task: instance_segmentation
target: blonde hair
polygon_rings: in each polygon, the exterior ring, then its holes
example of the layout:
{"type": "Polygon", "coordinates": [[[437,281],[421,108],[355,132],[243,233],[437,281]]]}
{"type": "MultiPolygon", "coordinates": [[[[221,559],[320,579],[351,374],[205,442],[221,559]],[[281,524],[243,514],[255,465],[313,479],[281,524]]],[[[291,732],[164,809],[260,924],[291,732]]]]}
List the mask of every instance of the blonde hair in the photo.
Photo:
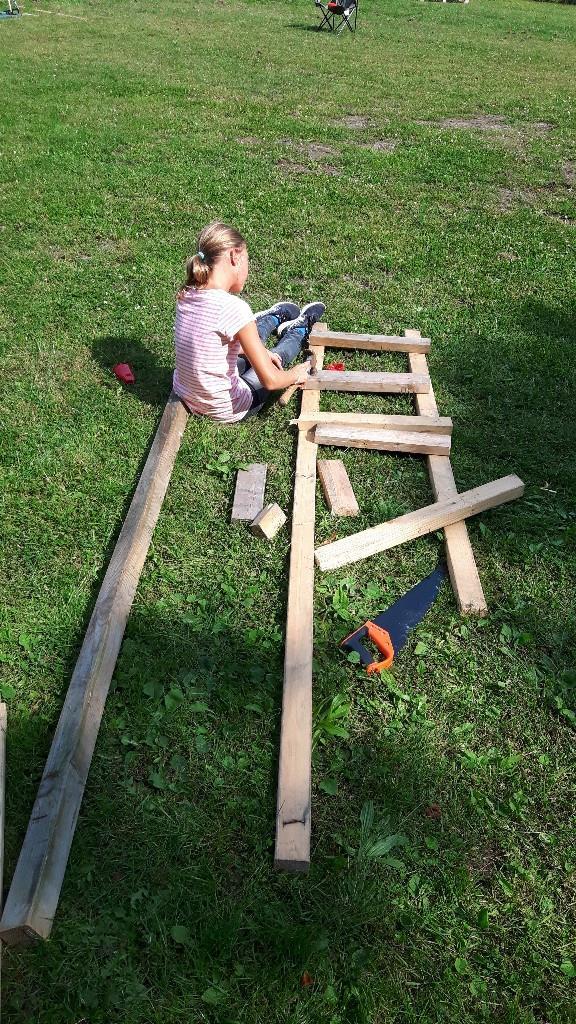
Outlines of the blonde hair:
{"type": "Polygon", "coordinates": [[[237,230],[219,221],[214,221],[205,227],[198,237],[197,252],[186,261],[186,287],[201,287],[206,284],[210,272],[218,258],[226,251],[236,248],[240,249],[246,245],[245,240],[237,230]]]}

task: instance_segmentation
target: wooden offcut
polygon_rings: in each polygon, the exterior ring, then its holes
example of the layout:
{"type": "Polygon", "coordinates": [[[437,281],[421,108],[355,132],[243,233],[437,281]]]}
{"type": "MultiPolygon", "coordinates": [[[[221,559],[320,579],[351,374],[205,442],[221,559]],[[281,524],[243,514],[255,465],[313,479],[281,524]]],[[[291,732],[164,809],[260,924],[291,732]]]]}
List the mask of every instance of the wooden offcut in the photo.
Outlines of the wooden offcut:
{"type": "Polygon", "coordinates": [[[341,425],[318,424],[315,431],[315,440],[317,444],[353,448],[370,449],[391,452],[445,456],[450,454],[451,440],[449,435],[425,433],[414,431],[400,431],[341,425]]]}
{"type": "Polygon", "coordinates": [[[337,371],[323,370],[314,375],[310,375],[305,382],[303,390],[318,390],[352,392],[383,393],[427,393],[430,388],[429,376],[421,374],[354,371],[337,371]]]}
{"type": "Polygon", "coordinates": [[[231,516],[231,521],[253,521],[263,507],[267,472],[267,464],[254,463],[248,465],[245,470],[238,470],[236,485],[231,516]]]}
{"type": "MultiPolygon", "coordinates": [[[[445,527],[446,558],[453,591],[460,613],[482,616],[487,615],[487,606],[467,529],[466,523],[462,521],[445,527]]],[[[434,495],[437,500],[445,499],[457,494],[457,489],[450,461],[432,455],[427,458],[429,475],[434,495]]],[[[438,410],[432,386],[429,393],[415,396],[416,410],[420,417],[438,417],[438,410]]],[[[415,353],[408,356],[411,372],[428,373],[427,356],[415,353]]],[[[411,330],[405,332],[410,341],[415,341],[420,332],[411,330]]]]}
{"type": "Polygon", "coordinates": [[[272,540],[279,531],[286,521],[286,515],[277,503],[270,503],[261,510],[250,525],[250,529],[253,534],[261,539],[272,540]]]}
{"type": "Polygon", "coordinates": [[[317,468],[324,496],[329,510],[336,516],[354,516],[359,514],[359,507],[352,488],[345,466],[341,460],[331,460],[317,459],[317,468]]]}
{"type": "Polygon", "coordinates": [[[168,401],[100,590],[69,686],[0,923],[0,937],[11,945],[49,936],[55,914],[83,794],[110,683],[137,585],[167,488],[189,413],[174,392],[168,401]]]}
{"type": "Polygon", "coordinates": [[[524,489],[524,483],[514,474],[499,479],[420,509],[317,549],[315,553],[316,564],[323,570],[331,570],[360,560],[436,530],[522,496],[524,489]]]}
{"type": "Polygon", "coordinates": [[[434,417],[410,415],[354,413],[346,412],[319,412],[314,415],[308,415],[302,414],[296,419],[291,420],[289,424],[297,426],[300,430],[307,430],[319,424],[325,424],[347,426],[355,426],[369,428],[426,432],[427,433],[452,434],[452,420],[448,417],[434,417]]]}
{"type": "Polygon", "coordinates": [[[405,336],[393,336],[326,331],[317,333],[313,331],[309,338],[310,346],[322,345],[328,347],[343,349],[354,349],[367,351],[414,352],[427,353],[430,347],[430,339],[421,337],[409,339],[405,336]]]}
{"type": "MultiPolygon", "coordinates": [[[[294,491],[285,647],[284,677],[280,741],[274,863],[276,868],[292,872],[307,872],[310,864],[311,806],[313,619],[314,591],[314,539],[317,445],[301,430],[298,437],[294,491]]],[[[306,415],[318,412],[320,396],[318,391],[304,391],[302,395],[301,414],[306,415]]],[[[324,356],[323,347],[316,347],[316,371],[321,369],[324,356]]]]}

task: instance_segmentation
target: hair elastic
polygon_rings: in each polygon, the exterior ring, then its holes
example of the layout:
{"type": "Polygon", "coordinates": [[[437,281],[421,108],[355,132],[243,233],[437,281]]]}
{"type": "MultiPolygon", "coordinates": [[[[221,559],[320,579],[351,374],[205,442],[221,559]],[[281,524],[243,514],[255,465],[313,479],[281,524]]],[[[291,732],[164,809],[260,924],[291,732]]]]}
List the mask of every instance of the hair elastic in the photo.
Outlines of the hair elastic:
{"type": "Polygon", "coordinates": [[[197,254],[198,256],[201,260],[203,263],[205,260],[205,254],[202,250],[198,250],[197,254]]]}

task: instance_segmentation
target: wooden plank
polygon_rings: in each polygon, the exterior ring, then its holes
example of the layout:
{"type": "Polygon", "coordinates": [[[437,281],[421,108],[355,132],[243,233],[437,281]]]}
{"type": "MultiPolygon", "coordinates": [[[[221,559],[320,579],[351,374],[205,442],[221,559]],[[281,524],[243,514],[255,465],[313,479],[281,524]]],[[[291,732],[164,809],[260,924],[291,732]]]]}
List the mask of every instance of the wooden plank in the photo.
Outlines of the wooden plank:
{"type": "MultiPolygon", "coordinates": [[[[463,521],[446,527],[444,531],[448,569],[456,601],[461,614],[472,614],[482,616],[487,615],[487,606],[467,529],[466,523],[463,521]]],[[[449,461],[432,456],[427,459],[429,475],[434,495],[438,501],[456,494],[457,490],[451,465],[449,461]]],[[[428,395],[416,395],[415,400],[417,412],[420,416],[438,417],[438,409],[432,387],[428,395]]],[[[419,354],[413,354],[408,356],[411,372],[428,373],[428,366],[426,356],[419,354]]],[[[405,332],[412,337],[420,332],[409,331],[405,332]]]]}
{"type": "Polygon", "coordinates": [[[319,423],[323,424],[359,426],[367,428],[376,428],[398,430],[411,430],[450,435],[452,431],[452,420],[448,417],[434,417],[411,415],[323,412],[319,412],[315,415],[301,415],[296,419],[290,420],[290,425],[295,425],[302,430],[307,430],[319,423]]]}
{"type": "Polygon", "coordinates": [[[330,460],[318,459],[317,468],[326,502],[331,513],[338,516],[354,516],[359,514],[359,508],[345,466],[341,460],[330,460]]]}
{"type": "MultiPolygon", "coordinates": [[[[292,872],[307,872],[310,861],[311,807],[312,703],[313,612],[314,600],[314,542],[317,445],[302,430],[298,436],[294,492],[285,648],[284,677],[280,741],[274,864],[276,868],[292,872]]],[[[318,391],[302,392],[301,414],[312,414],[318,411],[320,396],[318,391]]],[[[315,368],[321,369],[324,356],[323,347],[315,348],[315,368]]]]}
{"type": "Polygon", "coordinates": [[[238,470],[236,485],[231,516],[231,521],[248,521],[252,522],[264,506],[264,499],[267,470],[267,464],[254,463],[248,465],[246,470],[238,470]]]}
{"type": "Polygon", "coordinates": [[[316,549],[315,556],[316,562],[322,570],[329,570],[361,560],[373,554],[387,550],[409,540],[422,536],[485,510],[520,497],[524,491],[524,484],[516,475],[509,475],[404,515],[382,524],[316,549]]]}
{"type": "Polygon", "coordinates": [[[404,353],[409,352],[416,352],[427,353],[430,347],[430,339],[419,337],[411,339],[404,336],[394,336],[350,333],[344,332],[317,332],[313,331],[309,338],[310,346],[322,345],[329,347],[343,349],[355,349],[367,351],[392,351],[404,353]]]}
{"type": "MultiPolygon", "coordinates": [[[[5,794],[6,772],[6,742],[7,720],[7,706],[3,701],[0,705],[0,910],[2,903],[4,872],[4,847],[5,825],[5,794]]],[[[1,959],[1,949],[0,951],[0,961],[1,959]]]]}
{"type": "Polygon", "coordinates": [[[391,393],[427,393],[430,388],[430,381],[428,376],[421,374],[354,371],[337,371],[323,370],[314,375],[309,376],[302,390],[320,390],[354,392],[391,393]]]}
{"type": "Polygon", "coordinates": [[[450,454],[451,437],[447,435],[417,432],[375,429],[367,429],[355,426],[320,424],[315,429],[315,440],[317,444],[328,445],[350,448],[372,449],[384,451],[420,454],[433,454],[444,458],[450,454]]]}
{"type": "Polygon", "coordinates": [[[173,392],[168,401],[100,590],[69,686],[0,923],[0,937],[11,945],[49,936],[57,906],[81,802],[111,679],[128,616],[188,417],[188,411],[173,392]]]}

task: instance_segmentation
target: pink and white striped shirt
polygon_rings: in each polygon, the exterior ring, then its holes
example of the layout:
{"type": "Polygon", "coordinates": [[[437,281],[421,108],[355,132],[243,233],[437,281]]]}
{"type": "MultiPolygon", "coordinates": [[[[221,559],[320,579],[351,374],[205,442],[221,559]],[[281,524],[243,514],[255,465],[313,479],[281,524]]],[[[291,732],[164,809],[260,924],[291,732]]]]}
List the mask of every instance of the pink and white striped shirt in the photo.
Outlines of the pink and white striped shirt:
{"type": "Polygon", "coordinates": [[[250,307],[244,300],[221,289],[205,289],[185,288],[178,294],[175,323],[175,369],[173,381],[174,390],[192,411],[220,421],[231,423],[241,419],[251,406],[253,393],[250,388],[238,375],[237,360],[241,350],[240,342],[233,339],[240,330],[255,318],[250,307]]]}

